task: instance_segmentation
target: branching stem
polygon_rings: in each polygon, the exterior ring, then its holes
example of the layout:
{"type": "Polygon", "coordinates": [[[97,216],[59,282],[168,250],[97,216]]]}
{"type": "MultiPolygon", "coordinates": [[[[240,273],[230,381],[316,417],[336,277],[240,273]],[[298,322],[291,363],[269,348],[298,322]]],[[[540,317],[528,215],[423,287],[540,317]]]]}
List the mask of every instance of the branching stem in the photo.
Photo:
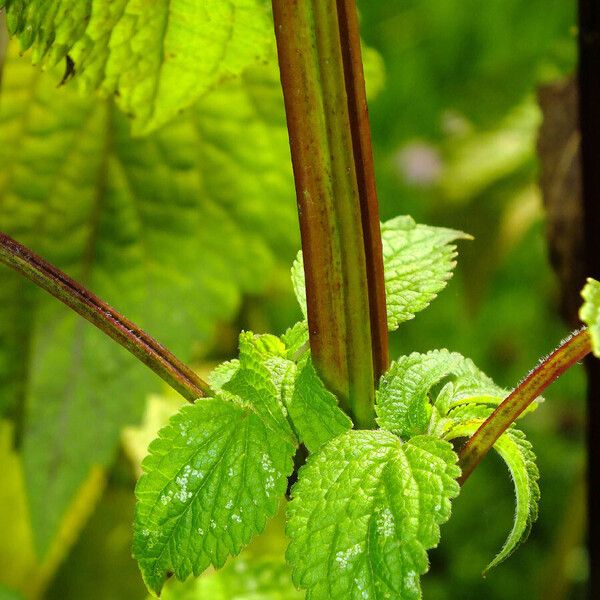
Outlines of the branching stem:
{"type": "Polygon", "coordinates": [[[0,261],[26,277],[72,309],[125,348],[189,401],[192,402],[201,397],[211,394],[210,387],[189,368],[158,342],[107,304],[55,267],[22,245],[5,234],[0,232],[0,261]]]}
{"type": "Polygon", "coordinates": [[[496,409],[466,443],[459,454],[459,463],[463,472],[458,482],[462,485],[501,435],[544,390],[563,373],[572,366],[583,359],[592,350],[591,339],[588,331],[584,328],[566,340],[534,369],[527,376],[496,409]]]}

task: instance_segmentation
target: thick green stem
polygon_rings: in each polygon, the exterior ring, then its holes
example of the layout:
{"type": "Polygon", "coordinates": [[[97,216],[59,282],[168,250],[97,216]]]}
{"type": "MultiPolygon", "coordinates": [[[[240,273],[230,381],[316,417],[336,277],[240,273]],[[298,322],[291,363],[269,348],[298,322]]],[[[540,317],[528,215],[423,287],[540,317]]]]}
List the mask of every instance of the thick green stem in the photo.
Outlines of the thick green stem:
{"type": "MultiPolygon", "coordinates": [[[[316,367],[330,389],[336,393],[358,427],[372,427],[374,423],[374,395],[375,379],[387,366],[387,332],[381,333],[381,308],[372,298],[383,298],[383,270],[381,252],[366,250],[373,238],[363,232],[376,230],[369,219],[375,218],[379,229],[375,194],[361,198],[357,165],[362,160],[356,149],[363,146],[356,131],[359,121],[349,117],[358,105],[350,89],[348,61],[343,59],[340,21],[335,0],[272,0],[279,60],[295,179],[304,259],[311,350],[316,367]],[[377,270],[369,265],[381,262],[377,270]]],[[[374,189],[374,183],[365,180],[361,189],[374,189]]],[[[352,84],[357,88],[360,78],[356,74],[352,84]]],[[[372,179],[372,169],[361,176],[372,179]]],[[[382,242],[377,232],[375,245],[382,242]]]]}
{"type": "Polygon", "coordinates": [[[547,387],[569,368],[581,360],[592,351],[591,339],[587,329],[583,329],[565,341],[533,370],[529,374],[496,409],[466,443],[459,455],[459,462],[462,472],[459,482],[462,485],[498,439],[504,432],[541,393],[547,387]]]}
{"type": "Polygon", "coordinates": [[[189,401],[212,394],[208,384],[198,377],[195,373],[155,340],[137,326],[69,277],[30,250],[6,235],[0,232],[0,262],[16,270],[72,309],[125,348],[189,401]]]}

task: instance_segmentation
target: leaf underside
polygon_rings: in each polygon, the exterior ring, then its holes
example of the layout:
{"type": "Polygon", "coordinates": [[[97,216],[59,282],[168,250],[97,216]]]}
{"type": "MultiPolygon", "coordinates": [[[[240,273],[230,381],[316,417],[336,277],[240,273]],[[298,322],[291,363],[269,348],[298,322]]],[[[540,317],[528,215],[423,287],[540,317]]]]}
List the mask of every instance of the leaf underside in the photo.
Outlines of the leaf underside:
{"type": "Polygon", "coordinates": [[[334,439],[310,457],[306,465],[302,468],[289,505],[287,533],[291,540],[287,555],[296,585],[306,589],[308,599],[338,599],[387,598],[416,599],[421,597],[419,576],[428,569],[427,550],[439,542],[439,526],[450,517],[450,499],[458,495],[456,456],[448,443],[431,436],[418,436],[404,444],[390,432],[380,431],[350,431],[334,439]]]}
{"type": "MultiPolygon", "coordinates": [[[[505,432],[494,444],[494,448],[506,464],[515,488],[515,510],[513,526],[502,548],[486,568],[485,572],[497,566],[511,555],[527,538],[533,524],[538,518],[538,503],[540,498],[539,479],[539,472],[536,462],[536,458],[531,445],[522,431],[512,427],[505,432]]],[[[459,410],[449,417],[455,422],[444,436],[449,440],[473,435],[491,413],[491,409],[480,407],[470,407],[461,414],[459,410]]]]}

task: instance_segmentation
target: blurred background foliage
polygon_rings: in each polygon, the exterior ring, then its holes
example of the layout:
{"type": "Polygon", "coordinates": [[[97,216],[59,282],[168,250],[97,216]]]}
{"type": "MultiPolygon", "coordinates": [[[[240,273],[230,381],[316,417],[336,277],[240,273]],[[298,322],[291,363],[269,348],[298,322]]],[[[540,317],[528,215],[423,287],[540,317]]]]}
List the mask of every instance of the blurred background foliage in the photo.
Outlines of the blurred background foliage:
{"type": "MultiPolygon", "coordinates": [[[[569,77],[576,65],[575,3],[563,0],[392,0],[360,3],[364,41],[381,54],[385,68],[385,84],[370,102],[382,219],[409,212],[418,222],[460,228],[476,238],[461,244],[456,275],[432,307],[401,328],[392,339],[392,355],[443,347],[466,354],[502,386],[511,387],[568,332],[559,317],[559,286],[549,264],[535,143],[542,118],[535,97],[537,86],[569,77]]],[[[135,193],[163,201],[176,189],[181,208],[193,211],[197,200],[212,229],[201,243],[210,249],[210,266],[194,244],[183,244],[151,227],[149,235],[163,278],[180,293],[121,297],[118,284],[105,282],[108,274],[134,259],[103,252],[104,269],[94,283],[101,293],[205,371],[235,354],[239,329],[280,333],[299,317],[289,278],[289,265],[299,243],[280,99],[272,67],[251,71],[231,93],[216,90],[194,107],[196,137],[186,134],[188,114],[145,140],[132,142],[122,118],[114,116],[121,162],[134,176],[135,193]],[[200,282],[193,286],[173,274],[183,253],[200,282]],[[138,156],[163,158],[173,173],[158,173],[149,185],[143,178],[157,165],[138,156]],[[186,169],[203,173],[201,185],[185,177],[186,169]],[[195,327],[186,327],[187,317],[196,310],[195,327]]],[[[15,431],[27,431],[27,421],[14,406],[0,428],[0,600],[43,597],[55,600],[145,599],[146,593],[130,553],[134,482],[149,439],[180,402],[145,373],[117,389],[129,398],[109,397],[115,412],[126,401],[128,416],[107,427],[116,443],[90,458],[62,500],[45,498],[43,483],[32,482],[31,468],[46,468],[33,451],[15,449],[15,431]],[[27,490],[36,490],[37,499],[27,502],[27,490]],[[40,536],[48,547],[41,555],[40,536]]],[[[527,544],[483,580],[481,571],[503,542],[513,514],[513,490],[501,464],[491,457],[478,469],[456,502],[452,519],[442,530],[442,545],[431,554],[432,572],[423,579],[425,599],[585,598],[587,572],[584,509],[584,379],[582,369],[572,370],[548,391],[546,403],[523,423],[539,458],[542,494],[540,517],[527,544]]],[[[196,582],[167,585],[165,599],[296,599],[282,557],[282,521],[278,518],[243,555],[218,573],[208,573],[196,582]]],[[[8,64],[22,59],[7,57],[0,98],[0,154],[7,163],[22,150],[8,147],[22,103],[35,102],[42,107],[70,104],[67,125],[82,139],[77,111],[102,111],[50,79],[33,93],[7,99],[34,70],[8,64]]],[[[15,228],[21,239],[78,275],[78,254],[61,250],[60,227],[30,218],[15,228]]],[[[15,284],[2,269],[0,297],[17,294],[20,305],[36,294],[27,285],[15,284]]],[[[49,303],[36,311],[36,320],[57,318],[65,310],[49,303]]],[[[12,216],[3,205],[0,174],[0,224],[10,230],[12,216]]],[[[37,196],[37,211],[68,189],[37,196]]],[[[15,312],[0,312],[0,331],[14,325],[15,312]]],[[[166,220],[173,236],[188,228],[166,220]]],[[[159,212],[149,216],[151,226],[167,217],[159,212]]],[[[59,219],[77,210],[72,205],[58,212],[59,219]]],[[[101,386],[111,371],[101,373],[94,385],[101,386]]],[[[13,363],[26,357],[12,347],[13,363]]],[[[102,419],[92,411],[78,419],[102,419]]],[[[107,127],[103,112],[98,125],[107,127]]]]}

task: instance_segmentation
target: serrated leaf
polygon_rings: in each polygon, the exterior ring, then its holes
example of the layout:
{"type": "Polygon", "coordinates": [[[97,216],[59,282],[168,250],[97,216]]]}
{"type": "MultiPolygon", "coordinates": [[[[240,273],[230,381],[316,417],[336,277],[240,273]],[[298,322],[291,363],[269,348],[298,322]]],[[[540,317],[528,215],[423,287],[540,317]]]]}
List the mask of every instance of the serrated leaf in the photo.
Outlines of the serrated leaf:
{"type": "Polygon", "coordinates": [[[328,390],[318,376],[310,359],[308,359],[298,366],[298,372],[294,383],[294,387],[287,404],[288,413],[299,438],[306,446],[310,452],[315,452],[325,443],[337,436],[352,428],[352,420],[339,408],[336,397],[328,390]]]}
{"type": "MultiPolygon", "coordinates": [[[[414,318],[415,313],[425,309],[445,286],[455,265],[456,249],[452,242],[461,239],[471,239],[470,235],[454,230],[417,224],[410,216],[400,216],[381,224],[386,294],[388,330],[393,331],[403,322],[414,318]]],[[[302,255],[300,251],[292,267],[292,280],[296,296],[306,318],[306,298],[302,255]]]]}
{"type": "Polygon", "coordinates": [[[377,420],[380,426],[405,438],[427,432],[430,425],[433,403],[441,415],[445,415],[452,407],[467,403],[497,404],[506,396],[507,392],[494,384],[492,380],[476,367],[472,361],[457,353],[453,353],[444,349],[429,352],[425,354],[413,353],[393,361],[389,369],[382,378],[376,396],[377,420]]]}
{"type": "Polygon", "coordinates": [[[471,239],[469,235],[462,232],[449,229],[416,224],[412,218],[404,216],[393,219],[382,224],[381,231],[382,235],[386,288],[388,326],[390,330],[395,330],[403,322],[414,318],[415,314],[427,307],[430,303],[445,286],[455,265],[456,248],[451,242],[462,239],[471,239]]]}
{"type": "Polygon", "coordinates": [[[83,89],[90,90],[98,89],[105,95],[116,94],[119,107],[132,117],[135,131],[139,133],[154,130],[194,103],[205,93],[224,80],[241,74],[246,67],[257,64],[271,54],[272,28],[268,4],[263,0],[204,0],[201,4],[182,0],[161,0],[150,6],[139,0],[120,0],[106,3],[102,0],[55,0],[49,4],[43,0],[14,0],[7,3],[8,24],[12,34],[18,34],[24,48],[33,47],[33,61],[51,67],[68,56],[73,62],[73,70],[83,89]]]}
{"type": "MultiPolygon", "coordinates": [[[[0,229],[28,245],[134,320],[184,360],[211,338],[215,322],[233,317],[243,292],[259,292],[271,277],[277,258],[287,265],[297,246],[297,222],[287,136],[277,70],[269,67],[257,69],[211,93],[187,116],[145,139],[132,139],[126,119],[108,102],[86,99],[64,88],[57,89],[54,77],[34,70],[12,45],[4,67],[0,111],[0,229]]],[[[50,544],[62,516],[92,465],[111,462],[122,426],[140,419],[146,396],[158,384],[154,377],[111,341],[2,266],[0,292],[0,410],[7,411],[25,402],[24,459],[32,522],[39,554],[43,555],[50,544]]]]}
{"type": "Polygon", "coordinates": [[[440,535],[439,526],[450,517],[450,501],[460,490],[455,480],[460,472],[456,465],[457,457],[448,443],[431,436],[417,436],[405,444],[388,431],[350,431],[334,439],[309,458],[307,464],[302,468],[289,505],[287,533],[291,540],[287,556],[291,564],[294,583],[307,590],[307,599],[356,600],[367,597],[410,600],[421,598],[419,576],[428,570],[427,550],[437,545],[440,535]]]}
{"type": "Polygon", "coordinates": [[[297,323],[286,331],[281,338],[287,349],[287,357],[291,360],[298,360],[303,353],[307,353],[309,350],[309,340],[308,325],[306,321],[302,321],[297,323]]]}
{"type": "MultiPolygon", "coordinates": [[[[511,426],[494,444],[494,448],[505,462],[509,470],[515,489],[515,512],[513,526],[501,550],[485,569],[486,571],[498,565],[512,554],[527,538],[533,524],[538,518],[538,503],[540,498],[539,479],[539,472],[536,462],[536,458],[531,445],[523,432],[511,426]]],[[[490,407],[476,406],[469,406],[453,413],[453,424],[443,436],[449,440],[473,435],[492,411],[490,407]]]]}
{"type": "Polygon", "coordinates": [[[273,428],[285,435],[290,443],[295,445],[297,441],[288,421],[285,395],[287,387],[291,385],[295,372],[295,365],[289,361],[272,353],[278,351],[285,353],[285,346],[276,336],[266,335],[255,336],[252,332],[243,332],[239,339],[239,345],[240,353],[239,357],[240,367],[227,383],[223,384],[223,389],[251,403],[261,418],[273,428]]]}
{"type": "Polygon", "coordinates": [[[141,477],[136,488],[137,504],[134,534],[134,555],[138,560],[145,581],[151,591],[158,594],[168,573],[173,572],[177,578],[183,580],[192,574],[198,575],[211,564],[220,568],[229,556],[237,554],[253,536],[264,528],[267,518],[274,515],[287,485],[287,477],[293,469],[292,457],[296,448],[289,441],[287,432],[274,427],[251,404],[227,395],[184,407],[160,433],[149,449],[150,453],[142,465],[145,474],[141,477]]]}
{"type": "Polygon", "coordinates": [[[580,310],[580,319],[587,324],[592,341],[593,351],[594,355],[600,358],[600,282],[588,277],[587,282],[581,293],[584,303],[580,310]]]}
{"type": "Polygon", "coordinates": [[[216,391],[221,390],[226,383],[228,383],[238,370],[240,366],[240,363],[238,359],[232,359],[234,360],[227,361],[220,364],[212,370],[208,377],[207,381],[212,390],[216,391]]]}

